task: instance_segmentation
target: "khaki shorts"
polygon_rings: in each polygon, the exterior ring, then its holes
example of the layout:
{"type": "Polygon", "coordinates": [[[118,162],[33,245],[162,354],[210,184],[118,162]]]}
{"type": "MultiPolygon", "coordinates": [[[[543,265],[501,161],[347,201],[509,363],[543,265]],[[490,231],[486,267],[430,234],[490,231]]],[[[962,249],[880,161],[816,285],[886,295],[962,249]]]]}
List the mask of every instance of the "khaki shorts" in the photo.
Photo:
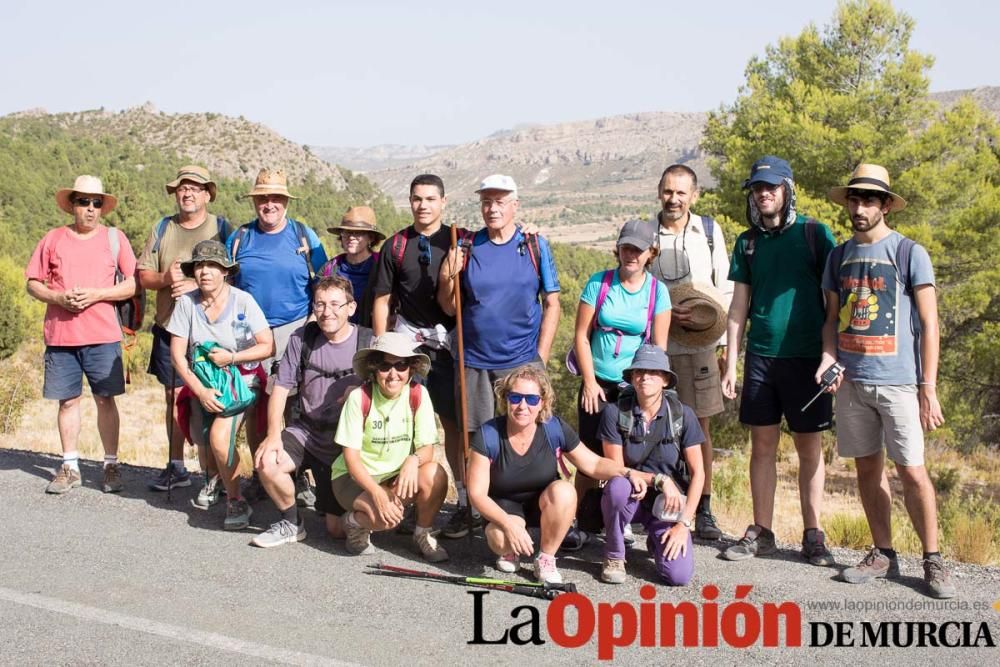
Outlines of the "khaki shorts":
{"type": "Polygon", "coordinates": [[[724,409],[720,374],[715,347],[702,352],[670,355],[671,368],[678,377],[677,391],[681,401],[692,409],[697,417],[702,418],[722,413],[724,409]]]}
{"type": "MultiPolygon", "coordinates": [[[[353,479],[349,473],[346,473],[332,480],[331,485],[334,499],[343,508],[345,512],[349,512],[353,510],[354,502],[365,490],[353,479]]],[[[388,489],[395,482],[397,475],[394,475],[381,482],[381,486],[388,489]]]]}
{"type": "Polygon", "coordinates": [[[838,454],[843,457],[856,458],[868,456],[878,453],[884,445],[889,459],[900,465],[919,466],[924,464],[924,437],[919,414],[918,390],[916,385],[870,385],[845,380],[837,392],[835,404],[838,454]]]}

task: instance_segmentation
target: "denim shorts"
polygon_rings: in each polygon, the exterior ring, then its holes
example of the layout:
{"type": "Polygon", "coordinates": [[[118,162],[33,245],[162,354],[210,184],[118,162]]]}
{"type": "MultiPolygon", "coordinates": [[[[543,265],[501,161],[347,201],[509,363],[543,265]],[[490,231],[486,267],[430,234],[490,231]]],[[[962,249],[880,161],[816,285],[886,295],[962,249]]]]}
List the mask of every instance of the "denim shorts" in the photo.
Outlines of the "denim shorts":
{"type": "Polygon", "coordinates": [[[125,379],[121,345],[119,342],[79,346],[47,346],[44,355],[44,373],[43,398],[63,401],[82,395],[82,380],[85,375],[92,392],[95,396],[110,397],[125,393],[125,379]]]}
{"type": "Polygon", "coordinates": [[[154,324],[151,331],[153,338],[149,363],[147,369],[147,373],[155,375],[160,384],[166,387],[170,386],[178,388],[184,385],[183,379],[173,368],[170,351],[171,334],[158,325],[154,324]]]}

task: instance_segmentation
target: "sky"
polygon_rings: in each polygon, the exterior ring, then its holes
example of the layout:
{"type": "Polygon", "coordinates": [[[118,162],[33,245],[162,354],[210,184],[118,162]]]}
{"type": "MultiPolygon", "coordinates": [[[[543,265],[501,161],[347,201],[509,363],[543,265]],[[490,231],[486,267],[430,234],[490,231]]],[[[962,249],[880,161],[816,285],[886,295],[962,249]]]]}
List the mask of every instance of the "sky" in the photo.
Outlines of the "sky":
{"type": "MultiPolygon", "coordinates": [[[[810,21],[821,27],[830,21],[837,4],[832,0],[683,1],[579,0],[478,2],[381,0],[264,2],[256,0],[146,2],[92,0],[84,6],[73,0],[8,3],[0,49],[0,115],[40,107],[52,113],[102,108],[118,110],[150,102],[164,112],[215,112],[261,122],[293,141],[315,146],[425,145],[463,143],[521,124],[561,122],[643,111],[705,111],[735,100],[747,62],[784,36],[797,36],[810,21]]],[[[917,21],[910,47],[937,58],[930,75],[932,92],[1000,84],[1000,42],[994,35],[1000,20],[1000,4],[971,0],[914,0],[894,3],[917,21]]]]}

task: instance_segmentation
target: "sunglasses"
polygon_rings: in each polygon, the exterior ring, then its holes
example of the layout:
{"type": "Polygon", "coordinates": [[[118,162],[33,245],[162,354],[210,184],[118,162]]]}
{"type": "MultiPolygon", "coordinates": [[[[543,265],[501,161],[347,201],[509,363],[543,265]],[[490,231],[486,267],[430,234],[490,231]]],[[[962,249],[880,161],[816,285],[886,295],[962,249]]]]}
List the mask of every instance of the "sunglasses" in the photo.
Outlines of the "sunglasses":
{"type": "Polygon", "coordinates": [[[377,370],[384,373],[389,372],[392,368],[401,373],[407,371],[410,367],[410,362],[406,360],[402,360],[397,362],[393,363],[383,361],[375,366],[377,370]]]}
{"type": "Polygon", "coordinates": [[[74,202],[76,206],[85,207],[92,206],[96,209],[101,209],[103,205],[103,199],[97,198],[76,198],[74,202]]]}
{"type": "Polygon", "coordinates": [[[431,252],[431,247],[428,239],[426,236],[420,235],[418,241],[418,249],[420,253],[418,260],[421,265],[430,265],[432,257],[431,252]]]}
{"type": "Polygon", "coordinates": [[[512,405],[518,405],[523,401],[527,402],[528,406],[533,407],[537,406],[541,400],[541,396],[538,394],[524,394],[516,392],[511,392],[508,396],[508,402],[512,405]]]}

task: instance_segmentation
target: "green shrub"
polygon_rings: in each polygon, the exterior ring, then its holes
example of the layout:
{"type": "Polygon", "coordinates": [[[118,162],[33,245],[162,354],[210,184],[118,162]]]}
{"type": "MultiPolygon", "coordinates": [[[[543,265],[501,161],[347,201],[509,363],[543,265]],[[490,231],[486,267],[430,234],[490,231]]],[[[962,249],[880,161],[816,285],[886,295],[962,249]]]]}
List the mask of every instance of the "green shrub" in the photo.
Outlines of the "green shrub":
{"type": "Polygon", "coordinates": [[[860,550],[864,549],[871,544],[871,533],[864,514],[838,513],[824,519],[823,525],[828,542],[833,545],[860,550]]]}
{"type": "Polygon", "coordinates": [[[30,298],[27,294],[24,287],[23,269],[15,264],[10,258],[0,257],[0,359],[7,358],[14,354],[24,337],[28,327],[29,303],[30,298]]]}

